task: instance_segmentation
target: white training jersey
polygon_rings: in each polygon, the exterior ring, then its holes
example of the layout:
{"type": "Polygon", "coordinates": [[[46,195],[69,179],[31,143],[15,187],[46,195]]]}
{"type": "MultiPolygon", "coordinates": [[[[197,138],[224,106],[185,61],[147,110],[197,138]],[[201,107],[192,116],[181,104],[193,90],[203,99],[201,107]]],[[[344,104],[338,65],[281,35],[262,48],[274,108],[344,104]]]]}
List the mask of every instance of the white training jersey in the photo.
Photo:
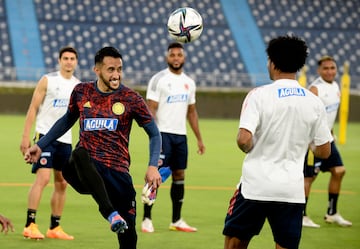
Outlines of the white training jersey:
{"type": "Polygon", "coordinates": [[[188,106],[196,102],[195,97],[196,86],[194,81],[183,72],[179,75],[172,73],[168,68],[159,72],[152,77],[149,82],[146,95],[146,99],[158,102],[158,108],[155,119],[160,131],[163,132],[182,135],[186,135],[186,125],[188,106]]]}
{"type": "Polygon", "coordinates": [[[337,82],[333,81],[332,83],[328,83],[324,81],[321,77],[319,77],[308,87],[314,86],[317,88],[318,92],[318,96],[323,103],[324,104],[327,115],[327,122],[330,130],[331,129],[332,129],[334,125],[338,110],[340,103],[340,95],[341,95],[339,87],[337,82]]]}
{"type": "MultiPolygon", "coordinates": [[[[37,133],[46,134],[50,129],[54,123],[66,113],[69,102],[70,96],[75,85],[81,81],[74,76],[70,79],[65,79],[58,71],[45,75],[47,78],[47,89],[45,97],[39,109],[36,119],[36,125],[35,129],[37,133]]],[[[64,135],[56,140],[64,143],[71,144],[72,142],[72,138],[71,129],[69,129],[64,135]]]]}
{"type": "Polygon", "coordinates": [[[241,192],[246,199],[295,203],[305,203],[303,165],[306,152],[311,141],[317,146],[324,144],[332,139],[330,131],[326,123],[326,114],[321,100],[308,90],[300,86],[296,80],[282,79],[267,85],[253,89],[247,96],[243,103],[239,127],[244,128],[252,133],[254,146],[244,159],[240,181],[241,185],[241,192]]]}

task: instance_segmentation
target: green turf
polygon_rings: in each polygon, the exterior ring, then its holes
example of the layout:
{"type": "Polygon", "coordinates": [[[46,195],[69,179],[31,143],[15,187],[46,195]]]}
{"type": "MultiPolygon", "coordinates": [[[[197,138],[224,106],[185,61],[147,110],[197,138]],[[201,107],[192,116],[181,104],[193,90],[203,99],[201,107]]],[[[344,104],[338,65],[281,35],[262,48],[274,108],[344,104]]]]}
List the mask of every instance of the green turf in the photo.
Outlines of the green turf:
{"type": "MultiPolygon", "coordinates": [[[[161,189],[153,211],[153,222],[156,230],[154,234],[138,233],[138,249],[164,249],[175,248],[188,249],[192,248],[205,249],[216,249],[223,248],[222,228],[228,202],[234,190],[241,173],[241,163],[244,155],[236,146],[235,139],[237,132],[238,120],[199,120],[207,150],[204,156],[196,155],[196,144],[193,135],[189,129],[189,166],[186,176],[186,187],[185,200],[182,214],[188,223],[200,229],[197,233],[189,233],[173,232],[168,230],[171,216],[171,209],[169,193],[169,182],[164,183],[161,189]]],[[[63,214],[62,225],[67,232],[75,236],[75,241],[61,241],[46,239],[42,241],[31,241],[23,239],[21,234],[25,221],[28,189],[34,178],[30,171],[30,166],[24,163],[19,148],[22,131],[24,116],[10,116],[0,115],[0,122],[1,139],[0,148],[2,160],[0,167],[0,212],[12,219],[16,229],[15,233],[11,233],[6,236],[0,234],[0,247],[5,249],[20,248],[36,248],[89,249],[96,248],[103,249],[118,248],[115,235],[110,231],[108,223],[101,217],[94,202],[90,196],[81,196],[69,187],[66,206],[63,214]]],[[[360,124],[349,124],[347,144],[339,146],[347,171],[344,181],[338,207],[343,216],[353,222],[353,227],[346,228],[325,224],[322,219],[327,207],[327,196],[326,191],[329,174],[320,174],[313,187],[308,208],[309,215],[321,225],[321,229],[312,229],[304,228],[300,248],[305,249],[320,248],[333,249],[337,248],[356,249],[360,248],[360,184],[358,184],[360,175],[359,159],[360,149],[360,124]]],[[[147,137],[143,130],[135,125],[130,142],[132,161],[131,171],[138,193],[142,186],[148,155],[147,137]]],[[[50,211],[49,204],[50,196],[53,188],[51,184],[45,189],[38,212],[37,221],[42,232],[46,232],[49,222],[50,211]]],[[[266,223],[261,234],[253,239],[249,248],[274,248],[270,227],[266,223]]],[[[143,211],[138,194],[137,198],[138,217],[137,222],[139,231],[143,211]]]]}

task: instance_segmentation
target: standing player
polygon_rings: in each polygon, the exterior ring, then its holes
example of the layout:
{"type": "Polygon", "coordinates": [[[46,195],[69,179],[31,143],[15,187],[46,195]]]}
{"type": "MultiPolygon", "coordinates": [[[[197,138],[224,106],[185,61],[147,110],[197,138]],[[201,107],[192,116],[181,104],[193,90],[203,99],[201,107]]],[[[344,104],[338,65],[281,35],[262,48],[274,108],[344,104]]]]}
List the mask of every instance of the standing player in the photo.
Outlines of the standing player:
{"type": "MultiPolygon", "coordinates": [[[[305,166],[304,170],[305,180],[305,190],[306,202],[304,210],[303,222],[303,226],[317,228],[321,226],[312,221],[306,214],[306,206],[310,192],[311,185],[320,170],[324,172],[330,171],[331,175],[328,187],[328,207],[327,212],[324,218],[326,223],[336,223],[341,226],[350,226],[353,224],[349,221],[344,219],[337,210],[337,204],[340,192],[342,180],[345,173],[345,168],[338,150],[335,144],[335,141],[331,141],[331,156],[327,159],[322,159],[314,157],[308,153],[305,158],[305,166]]],[[[340,102],[340,92],[339,87],[335,79],[337,72],[337,67],[334,58],[327,56],[323,56],[318,62],[318,71],[319,77],[310,85],[309,90],[319,97],[325,106],[325,109],[327,114],[326,118],[328,126],[333,135],[333,129],[340,102]]]]}
{"type": "MultiPolygon", "coordinates": [[[[49,183],[52,169],[54,173],[54,191],[51,198],[51,219],[50,226],[45,237],[59,239],[72,240],[74,237],[67,234],[63,231],[60,225],[60,219],[63,211],[66,195],[66,190],[67,184],[62,175],[62,168],[66,166],[70,157],[72,146],[72,138],[71,129],[67,133],[43,149],[43,153],[40,159],[33,164],[32,173],[36,174],[36,178],[28,194],[28,205],[26,222],[23,234],[24,237],[34,239],[43,239],[44,235],[40,232],[36,223],[36,216],[42,193],[47,184],[49,183]]],[[[30,146],[30,132],[36,117],[36,125],[35,129],[36,133],[35,139],[37,140],[46,134],[54,123],[58,119],[66,112],[69,101],[70,95],[75,85],[80,81],[73,75],[78,62],[78,55],[76,50],[71,47],[60,48],[58,61],[59,65],[59,71],[48,74],[42,77],[35,88],[31,102],[27,112],[20,149],[23,155],[30,146]]]]}
{"type": "Polygon", "coordinates": [[[143,98],[136,92],[121,84],[123,65],[121,54],[114,47],[105,47],[96,52],[94,71],[97,76],[96,82],[87,82],[78,84],[73,90],[67,112],[62,118],[58,120],[48,133],[26,152],[25,157],[26,162],[35,162],[40,154],[42,149],[64,133],[79,119],[80,131],[78,144],[72,155],[69,166],[64,169],[63,173],[65,178],[74,189],[82,194],[91,194],[99,206],[99,210],[102,216],[109,221],[111,230],[117,233],[120,249],[136,249],[137,235],[135,227],[136,210],[135,191],[129,170],[130,164],[129,145],[130,133],[133,121],[136,121],[139,126],[143,127],[149,137],[150,147],[150,161],[145,177],[146,182],[155,189],[161,184],[161,178],[157,166],[159,158],[161,145],[161,136],[153,118],[143,98]]]}
{"type": "MultiPolygon", "coordinates": [[[[198,150],[198,154],[202,155],[205,151],[205,147],[202,140],[198,122],[198,116],[195,103],[196,86],[194,81],[183,72],[183,66],[185,62],[185,54],[183,46],[179,43],[171,43],[168,47],[166,59],[168,68],[161,71],[153,76],[149,83],[146,96],[149,108],[155,118],[162,136],[162,166],[170,166],[172,177],[172,183],[170,192],[172,201],[172,221],[169,228],[176,231],[193,232],[197,231],[197,229],[188,225],[181,217],[181,211],[184,195],[184,190],[185,170],[187,166],[188,150],[186,132],[186,120],[188,120],[197,140],[198,150]]],[[[142,225],[142,232],[154,232],[154,229],[151,218],[151,210],[152,206],[144,204],[144,215],[142,225]]]]}
{"type": "Polygon", "coordinates": [[[304,191],[303,160],[310,142],[315,155],[325,158],[330,155],[330,145],[331,135],[325,121],[325,111],[320,100],[296,81],[296,74],[304,65],[308,54],[306,42],[295,36],[280,36],[270,41],[267,49],[269,74],[274,83],[256,88],[249,93],[243,103],[237,139],[238,146],[243,152],[247,153],[242,166],[242,175],[236,191],[230,202],[223,232],[225,236],[224,249],[246,249],[252,237],[259,234],[266,219],[270,224],[277,249],[298,249],[302,228],[302,213],[305,200],[304,191]]]}

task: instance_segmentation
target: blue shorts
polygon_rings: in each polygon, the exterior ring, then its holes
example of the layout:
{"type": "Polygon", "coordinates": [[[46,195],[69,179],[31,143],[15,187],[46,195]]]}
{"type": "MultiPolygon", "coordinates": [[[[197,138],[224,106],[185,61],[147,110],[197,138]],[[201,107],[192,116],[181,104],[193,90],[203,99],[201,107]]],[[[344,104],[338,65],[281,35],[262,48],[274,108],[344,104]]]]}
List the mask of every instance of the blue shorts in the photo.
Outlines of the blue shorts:
{"type": "MultiPolygon", "coordinates": [[[[62,168],[66,166],[69,162],[72,150],[72,145],[56,141],[51,144],[43,149],[40,158],[37,163],[34,163],[32,167],[32,173],[36,173],[39,168],[52,168],[59,171],[62,171],[62,168]]],[[[40,135],[39,138],[40,138],[44,135],[40,135]]]]}
{"type": "Polygon", "coordinates": [[[309,156],[309,152],[306,154],[304,162],[304,176],[307,177],[312,177],[317,175],[320,171],[325,172],[329,171],[331,169],[330,168],[334,167],[343,166],[343,164],[342,159],[338,150],[335,144],[335,142],[331,142],[331,153],[329,157],[330,158],[324,159],[317,158],[310,154],[309,156]]]}
{"type": "Polygon", "coordinates": [[[172,169],[170,170],[182,169],[186,169],[187,167],[188,152],[187,139],[186,135],[179,135],[175,134],[165,133],[161,132],[162,140],[162,151],[161,155],[162,161],[163,161],[161,166],[168,166],[172,169]]]}
{"type": "Polygon", "coordinates": [[[302,215],[304,204],[264,201],[260,201],[245,199],[241,193],[239,188],[234,194],[230,201],[230,205],[227,214],[223,231],[223,235],[237,238],[244,241],[250,241],[252,237],[259,234],[267,218],[271,228],[276,243],[285,248],[294,249],[298,248],[300,242],[302,227],[302,215]]]}

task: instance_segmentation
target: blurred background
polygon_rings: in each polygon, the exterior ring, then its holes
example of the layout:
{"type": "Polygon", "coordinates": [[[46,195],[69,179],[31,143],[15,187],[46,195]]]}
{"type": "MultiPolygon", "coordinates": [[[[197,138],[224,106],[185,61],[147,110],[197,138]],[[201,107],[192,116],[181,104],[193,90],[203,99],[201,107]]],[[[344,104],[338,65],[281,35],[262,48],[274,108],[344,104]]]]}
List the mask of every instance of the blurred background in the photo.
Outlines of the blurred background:
{"type": "Polygon", "coordinates": [[[268,40],[279,35],[295,34],[305,39],[309,47],[309,56],[305,70],[307,83],[316,78],[317,59],[326,54],[333,56],[337,60],[339,80],[344,70],[344,64],[348,62],[351,79],[351,90],[360,90],[360,0],[354,0],[226,0],[151,0],[0,0],[0,85],[34,85],[44,73],[56,70],[59,48],[68,45],[73,46],[79,51],[79,64],[76,74],[81,80],[92,80],[95,76],[92,71],[95,52],[102,47],[110,45],[118,48],[123,55],[124,63],[124,83],[131,86],[145,86],[154,73],[166,67],[164,56],[168,43],[172,41],[168,34],[166,25],[169,14],[175,9],[186,6],[194,8],[203,16],[204,30],[200,38],[193,43],[185,44],[187,55],[185,71],[196,80],[198,87],[215,89],[224,88],[249,88],[269,82],[266,65],[267,61],[265,50],[268,40]]]}

